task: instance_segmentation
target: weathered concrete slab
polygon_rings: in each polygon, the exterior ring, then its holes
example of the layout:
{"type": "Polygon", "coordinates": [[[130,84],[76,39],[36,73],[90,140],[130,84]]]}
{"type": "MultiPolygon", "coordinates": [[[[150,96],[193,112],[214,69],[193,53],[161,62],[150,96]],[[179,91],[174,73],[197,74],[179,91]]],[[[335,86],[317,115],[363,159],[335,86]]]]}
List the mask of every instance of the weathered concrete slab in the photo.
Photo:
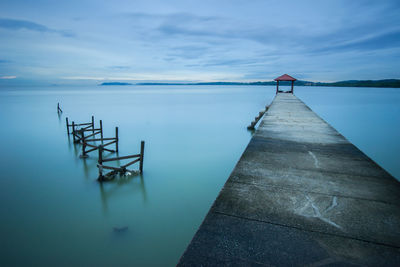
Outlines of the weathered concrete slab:
{"type": "Polygon", "coordinates": [[[190,265],[212,266],[217,265],[240,266],[289,265],[309,265],[313,266],[334,265],[400,265],[400,183],[313,112],[302,101],[290,94],[278,94],[228,180],[195,236],[178,264],[183,266],[190,265]]]}
{"type": "Polygon", "coordinates": [[[400,261],[400,254],[398,249],[333,235],[329,235],[287,227],[210,212],[181,259],[179,266],[328,266],[363,266],[367,265],[374,266],[397,266],[400,261]]]}
{"type": "Polygon", "coordinates": [[[294,189],[269,187],[230,182],[225,185],[212,210],[219,213],[276,224],[294,227],[305,230],[310,229],[314,231],[348,237],[373,242],[383,243],[392,246],[400,247],[400,231],[399,227],[400,215],[398,206],[380,202],[318,194],[298,191],[294,189]]]}

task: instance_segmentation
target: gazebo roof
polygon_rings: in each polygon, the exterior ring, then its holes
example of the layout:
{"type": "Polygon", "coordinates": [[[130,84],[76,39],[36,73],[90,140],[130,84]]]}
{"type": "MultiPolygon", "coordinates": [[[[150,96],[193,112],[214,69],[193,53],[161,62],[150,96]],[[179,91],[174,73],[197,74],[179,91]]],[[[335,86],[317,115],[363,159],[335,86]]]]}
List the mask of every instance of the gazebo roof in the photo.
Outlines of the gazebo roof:
{"type": "Polygon", "coordinates": [[[278,76],[280,77],[273,79],[276,81],[296,81],[296,79],[286,74],[285,74],[281,76],[278,76]]]}

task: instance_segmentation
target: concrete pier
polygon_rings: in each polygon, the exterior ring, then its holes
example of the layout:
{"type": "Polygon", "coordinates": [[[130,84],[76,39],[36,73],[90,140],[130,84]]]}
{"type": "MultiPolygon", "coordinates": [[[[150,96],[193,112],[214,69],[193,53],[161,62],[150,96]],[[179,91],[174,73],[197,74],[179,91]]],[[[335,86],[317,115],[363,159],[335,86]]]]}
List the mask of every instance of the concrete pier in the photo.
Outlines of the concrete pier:
{"type": "Polygon", "coordinates": [[[311,266],[340,265],[400,266],[400,183],[358,149],[296,97],[292,94],[278,93],[243,154],[197,232],[181,258],[177,266],[210,266],[221,265],[244,266],[270,266],[307,265],[311,266]]]}

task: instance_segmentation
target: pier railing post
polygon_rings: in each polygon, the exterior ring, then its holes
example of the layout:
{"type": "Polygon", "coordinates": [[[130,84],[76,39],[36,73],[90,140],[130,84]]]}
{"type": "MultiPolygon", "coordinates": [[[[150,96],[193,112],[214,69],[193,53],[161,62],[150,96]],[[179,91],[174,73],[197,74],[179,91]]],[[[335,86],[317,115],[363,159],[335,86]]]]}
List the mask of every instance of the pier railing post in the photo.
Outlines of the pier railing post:
{"type": "Polygon", "coordinates": [[[116,141],[115,139],[116,143],[115,144],[116,148],[116,152],[118,153],[119,147],[118,143],[119,143],[118,131],[118,127],[116,127],[115,130],[115,137],[116,141]]]}
{"type": "Polygon", "coordinates": [[[145,141],[141,141],[140,159],[140,163],[139,170],[141,174],[143,171],[143,165],[144,155],[145,141]]]}

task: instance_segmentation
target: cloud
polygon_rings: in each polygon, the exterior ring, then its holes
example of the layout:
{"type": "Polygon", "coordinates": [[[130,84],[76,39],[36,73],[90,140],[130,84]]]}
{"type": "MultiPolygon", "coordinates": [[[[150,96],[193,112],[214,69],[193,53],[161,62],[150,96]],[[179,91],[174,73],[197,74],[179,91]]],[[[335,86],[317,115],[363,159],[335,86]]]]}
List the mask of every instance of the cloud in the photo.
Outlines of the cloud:
{"type": "Polygon", "coordinates": [[[134,22],[135,26],[148,27],[146,31],[141,32],[151,41],[160,40],[158,41],[175,40],[182,43],[181,48],[174,48],[165,58],[168,62],[175,57],[186,59],[193,59],[202,55],[211,49],[201,48],[200,44],[209,44],[213,41],[213,49],[217,47],[223,47],[235,40],[246,42],[251,42],[274,49],[273,53],[292,54],[300,53],[304,54],[313,53],[322,53],[338,51],[371,50],[384,49],[388,47],[398,47],[400,42],[400,31],[396,29],[388,30],[388,22],[380,17],[381,12],[388,14],[385,8],[385,12],[379,11],[370,14],[377,17],[377,20],[364,21],[360,19],[356,21],[345,18],[336,23],[327,23],[321,26],[309,28],[308,24],[286,22],[276,23],[267,19],[255,23],[237,18],[232,18],[220,16],[204,16],[188,13],[155,14],[139,13],[132,13],[128,15],[134,22]],[[189,42],[196,42],[195,45],[185,46],[189,42]]]}
{"type": "Polygon", "coordinates": [[[395,30],[378,32],[357,38],[344,40],[343,42],[334,44],[326,44],[326,43],[322,46],[317,47],[312,51],[316,53],[321,52],[332,52],[351,51],[355,50],[360,51],[368,51],[384,49],[391,48],[398,48],[400,45],[400,29],[393,29],[395,30]]]}
{"type": "Polygon", "coordinates": [[[205,54],[210,48],[206,46],[194,45],[186,45],[184,46],[179,46],[171,48],[167,58],[166,59],[166,60],[170,60],[172,58],[193,59],[195,59],[199,58],[205,54]]]}
{"type": "Polygon", "coordinates": [[[131,68],[130,66],[116,65],[114,66],[109,66],[110,69],[117,70],[127,70],[131,68]]]}
{"type": "Polygon", "coordinates": [[[4,18],[0,18],[0,28],[17,31],[23,29],[37,32],[46,33],[55,33],[60,35],[64,37],[73,37],[74,35],[72,32],[64,30],[56,30],[48,27],[44,25],[29,21],[25,20],[10,19],[4,18]]]}
{"type": "Polygon", "coordinates": [[[17,78],[17,76],[0,76],[0,79],[13,79],[17,78]]]}

